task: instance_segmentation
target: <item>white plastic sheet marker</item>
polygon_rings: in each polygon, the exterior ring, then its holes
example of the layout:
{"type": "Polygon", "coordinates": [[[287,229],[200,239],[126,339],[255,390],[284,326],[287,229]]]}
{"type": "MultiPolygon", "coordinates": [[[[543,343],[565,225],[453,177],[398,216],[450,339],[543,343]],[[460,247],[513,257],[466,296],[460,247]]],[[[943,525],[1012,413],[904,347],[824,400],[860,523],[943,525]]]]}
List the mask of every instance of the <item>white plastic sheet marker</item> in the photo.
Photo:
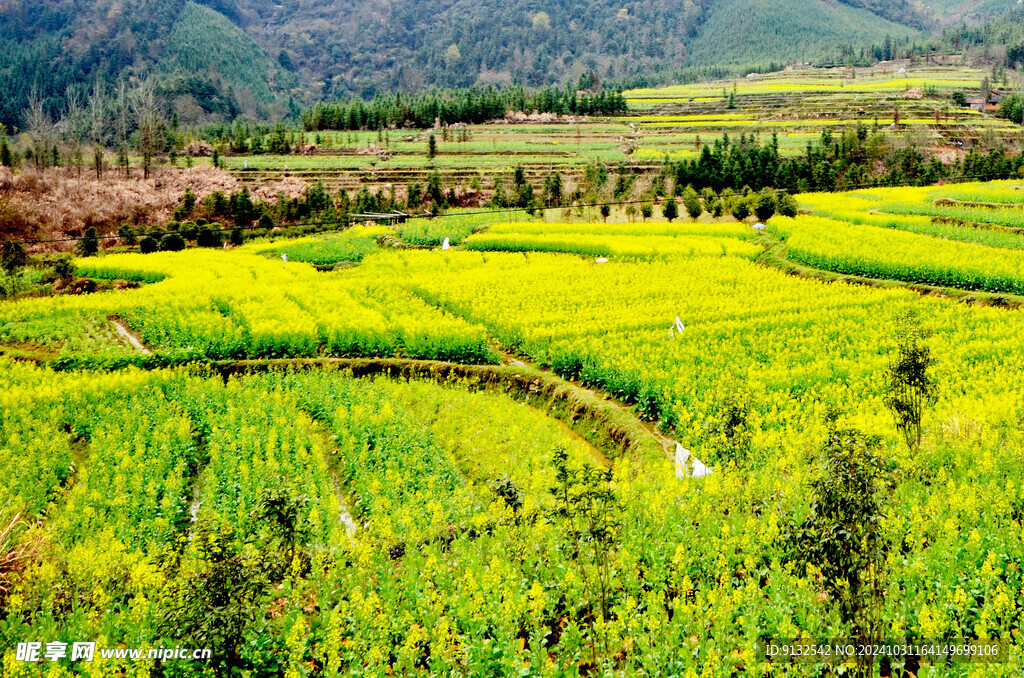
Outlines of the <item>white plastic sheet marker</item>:
{"type": "Polygon", "coordinates": [[[676,474],[677,478],[689,477],[696,478],[703,477],[711,474],[712,470],[691,454],[690,451],[682,447],[681,444],[677,443],[675,457],[676,474]]]}

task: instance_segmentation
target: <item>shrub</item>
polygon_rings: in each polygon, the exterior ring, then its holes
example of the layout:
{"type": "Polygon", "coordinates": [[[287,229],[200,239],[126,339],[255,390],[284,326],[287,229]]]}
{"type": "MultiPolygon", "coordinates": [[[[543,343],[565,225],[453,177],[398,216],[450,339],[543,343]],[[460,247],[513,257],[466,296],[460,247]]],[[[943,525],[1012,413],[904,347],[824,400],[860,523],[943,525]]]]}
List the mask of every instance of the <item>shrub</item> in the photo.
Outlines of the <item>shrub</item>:
{"type": "Polygon", "coordinates": [[[247,629],[262,617],[263,601],[269,586],[264,564],[247,559],[238,553],[230,528],[213,528],[201,523],[197,528],[194,541],[197,550],[202,556],[202,567],[187,575],[183,574],[169,581],[166,595],[161,602],[161,612],[157,627],[162,634],[180,637],[195,646],[212,649],[215,673],[226,676],[228,666],[239,664],[247,629]]]}
{"type": "Polygon", "coordinates": [[[196,198],[191,188],[187,186],[183,195],[181,207],[186,215],[190,214],[194,207],[196,202],[196,198]]]}
{"type": "Polygon", "coordinates": [[[717,414],[708,420],[704,426],[705,432],[716,448],[721,459],[741,461],[747,458],[750,452],[752,437],[752,432],[748,423],[749,417],[749,411],[742,399],[736,396],[728,396],[719,405],[717,414]]]}
{"type": "Polygon", "coordinates": [[[766,190],[753,199],[754,205],[754,211],[759,221],[764,222],[768,220],[775,214],[776,208],[776,199],[772,191],[766,190]]]}
{"type": "Polygon", "coordinates": [[[155,252],[159,249],[159,242],[153,237],[148,235],[140,240],[140,253],[147,254],[155,252]]]}
{"type": "Polygon", "coordinates": [[[798,212],[798,204],[795,198],[787,193],[783,193],[779,195],[777,202],[778,202],[777,210],[780,215],[788,217],[795,217],[798,212]]]}
{"type": "Polygon", "coordinates": [[[125,223],[120,226],[117,232],[118,237],[123,245],[130,246],[136,244],[137,240],[135,231],[129,224],[125,223]]]}
{"type": "Polygon", "coordinates": [[[235,246],[241,246],[244,242],[244,236],[242,231],[240,228],[236,228],[231,231],[230,236],[230,243],[235,246]]]}
{"type": "Polygon", "coordinates": [[[160,239],[159,249],[162,251],[180,251],[185,249],[185,240],[178,232],[173,232],[165,235],[160,239]]]}
{"type": "Polygon", "coordinates": [[[204,226],[198,230],[196,241],[198,246],[208,248],[219,247],[223,244],[222,235],[219,231],[220,224],[213,224],[210,226],[204,226]],[[215,228],[219,230],[212,230],[215,228]]]}
{"type": "Polygon", "coordinates": [[[197,236],[197,226],[195,222],[190,221],[184,221],[181,225],[179,232],[185,240],[195,240],[197,236]]]}
{"type": "Polygon", "coordinates": [[[711,188],[705,188],[701,193],[706,211],[716,218],[721,217],[723,212],[722,201],[711,188]]]}
{"type": "Polygon", "coordinates": [[[78,252],[84,257],[95,256],[98,252],[99,240],[97,231],[95,227],[91,226],[86,229],[82,239],[78,242],[78,252]]]}
{"type": "Polygon", "coordinates": [[[267,213],[263,213],[260,217],[258,223],[258,227],[261,229],[270,230],[274,228],[275,224],[273,218],[267,213]]]}
{"type": "Polygon", "coordinates": [[[829,436],[816,458],[817,469],[811,481],[811,501],[809,514],[793,531],[792,538],[798,561],[815,565],[820,570],[829,600],[837,602],[843,620],[852,625],[855,637],[870,638],[877,632],[879,611],[884,588],[886,553],[890,546],[881,527],[884,521],[881,478],[882,463],[877,451],[879,441],[853,428],[839,429],[836,425],[837,413],[829,412],[829,436]]]}
{"type": "Polygon", "coordinates": [[[226,216],[230,214],[230,202],[228,197],[221,191],[218,190],[213,192],[204,198],[203,204],[212,216],[226,216]]]}
{"type": "Polygon", "coordinates": [[[642,216],[645,221],[650,218],[653,214],[654,207],[652,203],[649,202],[641,203],[640,210],[642,216]]]}
{"type": "Polygon", "coordinates": [[[730,206],[730,211],[734,217],[739,221],[745,220],[750,214],[750,208],[747,200],[738,196],[732,199],[730,206]]]}
{"type": "Polygon", "coordinates": [[[677,217],[679,213],[677,202],[673,199],[666,201],[662,208],[662,213],[666,220],[670,222],[677,217]]]}
{"type": "Polygon", "coordinates": [[[689,216],[695,221],[703,212],[703,207],[698,195],[692,186],[688,186],[683,193],[683,204],[689,216]]]}
{"type": "Polygon", "coordinates": [[[490,487],[495,494],[505,502],[506,506],[516,513],[523,507],[522,494],[514,483],[505,473],[491,481],[490,487]]]}
{"type": "Polygon", "coordinates": [[[13,275],[20,271],[27,263],[27,255],[23,246],[19,242],[13,241],[8,241],[3,244],[2,253],[0,256],[0,262],[4,271],[9,275],[13,275]]]}
{"type": "Polygon", "coordinates": [[[53,266],[54,274],[62,281],[68,281],[75,277],[76,273],[76,268],[73,261],[69,255],[60,255],[54,262],[53,266]]]}
{"type": "Polygon", "coordinates": [[[937,389],[929,370],[934,361],[929,348],[923,341],[929,333],[922,329],[915,314],[911,311],[902,316],[898,320],[896,355],[889,363],[886,374],[887,388],[885,403],[892,413],[898,430],[902,435],[909,449],[913,450],[920,446],[922,437],[922,420],[924,408],[937,400],[937,389]]]}
{"type": "MultiPolygon", "coordinates": [[[[249,226],[257,218],[258,214],[257,210],[251,199],[249,191],[247,187],[243,186],[241,190],[231,194],[229,202],[234,223],[238,226],[249,226]]],[[[326,204],[330,205],[330,199],[328,195],[326,204]]]]}
{"type": "MultiPolygon", "coordinates": [[[[613,485],[612,470],[585,465],[581,468],[570,468],[567,452],[560,445],[554,452],[555,486],[550,489],[556,503],[555,515],[560,519],[567,552],[573,554],[573,562],[579,569],[580,580],[584,582],[590,599],[598,601],[600,605],[600,615],[607,619],[609,613],[611,578],[611,566],[621,542],[623,508],[613,485]]],[[[607,640],[600,643],[607,647],[607,640]]]]}

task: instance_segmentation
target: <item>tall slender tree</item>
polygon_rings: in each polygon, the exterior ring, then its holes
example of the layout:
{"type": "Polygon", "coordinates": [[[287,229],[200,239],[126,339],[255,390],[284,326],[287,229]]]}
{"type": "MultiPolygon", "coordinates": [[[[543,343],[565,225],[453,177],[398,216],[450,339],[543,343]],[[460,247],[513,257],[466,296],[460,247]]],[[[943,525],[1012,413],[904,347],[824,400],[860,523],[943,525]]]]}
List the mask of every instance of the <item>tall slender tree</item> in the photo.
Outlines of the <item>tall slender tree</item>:
{"type": "Polygon", "coordinates": [[[37,170],[45,167],[52,154],[50,152],[54,128],[53,122],[49,114],[45,111],[41,95],[36,90],[30,94],[28,101],[29,105],[25,115],[27,131],[31,140],[34,160],[37,170]]]}
{"type": "Polygon", "coordinates": [[[69,156],[76,167],[79,179],[81,175],[82,156],[81,151],[81,128],[85,112],[83,98],[80,90],[75,85],[67,85],[65,96],[65,109],[58,126],[60,130],[63,142],[68,150],[69,156]]]}
{"type": "Polygon", "coordinates": [[[119,159],[123,167],[126,178],[130,176],[129,170],[128,151],[128,130],[130,106],[129,98],[129,94],[126,83],[122,80],[118,85],[117,108],[117,119],[119,138],[119,159]]]}
{"type": "Polygon", "coordinates": [[[93,87],[89,100],[89,132],[90,140],[93,145],[93,161],[97,179],[102,179],[104,148],[104,135],[107,119],[105,88],[101,80],[97,79],[93,87]]]}
{"type": "Polygon", "coordinates": [[[149,80],[143,80],[133,94],[132,101],[132,107],[135,114],[137,125],[137,146],[143,161],[144,178],[149,178],[153,157],[164,149],[166,142],[164,134],[164,124],[156,104],[154,83],[149,80]]]}

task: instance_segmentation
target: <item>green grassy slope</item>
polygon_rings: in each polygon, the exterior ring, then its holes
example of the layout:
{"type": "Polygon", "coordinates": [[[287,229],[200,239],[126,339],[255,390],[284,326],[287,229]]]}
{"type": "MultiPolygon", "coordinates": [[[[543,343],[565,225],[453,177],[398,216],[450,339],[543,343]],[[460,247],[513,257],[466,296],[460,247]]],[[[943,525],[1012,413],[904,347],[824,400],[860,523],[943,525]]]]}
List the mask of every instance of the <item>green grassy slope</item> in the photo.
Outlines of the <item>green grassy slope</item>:
{"type": "Polygon", "coordinates": [[[697,35],[689,44],[688,62],[694,65],[757,63],[767,61],[787,61],[810,58],[843,44],[861,44],[869,42],[882,42],[887,35],[893,38],[916,34],[915,29],[883,19],[867,10],[821,0],[719,0],[712,5],[697,35]]]}
{"type": "Polygon", "coordinates": [[[251,37],[221,14],[207,7],[189,1],[175,20],[170,33],[167,51],[159,64],[166,73],[195,73],[207,75],[223,92],[230,87],[236,101],[244,112],[261,117],[269,117],[276,102],[275,93],[295,79],[283,71],[279,66],[251,37]]]}
{"type": "Polygon", "coordinates": [[[981,21],[1016,7],[1016,0],[930,0],[927,7],[940,22],[945,23],[964,21],[971,22],[981,21]]]}

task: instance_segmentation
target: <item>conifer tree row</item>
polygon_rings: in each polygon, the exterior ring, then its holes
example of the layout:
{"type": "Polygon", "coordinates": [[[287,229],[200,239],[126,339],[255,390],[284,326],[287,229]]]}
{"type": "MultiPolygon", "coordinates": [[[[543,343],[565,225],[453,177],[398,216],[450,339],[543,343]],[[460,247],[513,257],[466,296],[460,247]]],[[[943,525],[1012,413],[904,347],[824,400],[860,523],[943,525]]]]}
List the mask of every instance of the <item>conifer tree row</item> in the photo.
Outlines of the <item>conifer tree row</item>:
{"type": "Polygon", "coordinates": [[[369,102],[356,99],[331,103],[319,103],[302,113],[302,125],[307,131],[328,130],[373,130],[394,127],[427,128],[439,121],[443,124],[467,123],[475,124],[502,117],[508,111],[584,115],[620,115],[626,113],[627,105],[621,91],[589,93],[568,85],[564,88],[552,87],[531,91],[518,87],[495,88],[490,87],[461,90],[433,91],[417,95],[390,94],[379,95],[369,102]]]}

